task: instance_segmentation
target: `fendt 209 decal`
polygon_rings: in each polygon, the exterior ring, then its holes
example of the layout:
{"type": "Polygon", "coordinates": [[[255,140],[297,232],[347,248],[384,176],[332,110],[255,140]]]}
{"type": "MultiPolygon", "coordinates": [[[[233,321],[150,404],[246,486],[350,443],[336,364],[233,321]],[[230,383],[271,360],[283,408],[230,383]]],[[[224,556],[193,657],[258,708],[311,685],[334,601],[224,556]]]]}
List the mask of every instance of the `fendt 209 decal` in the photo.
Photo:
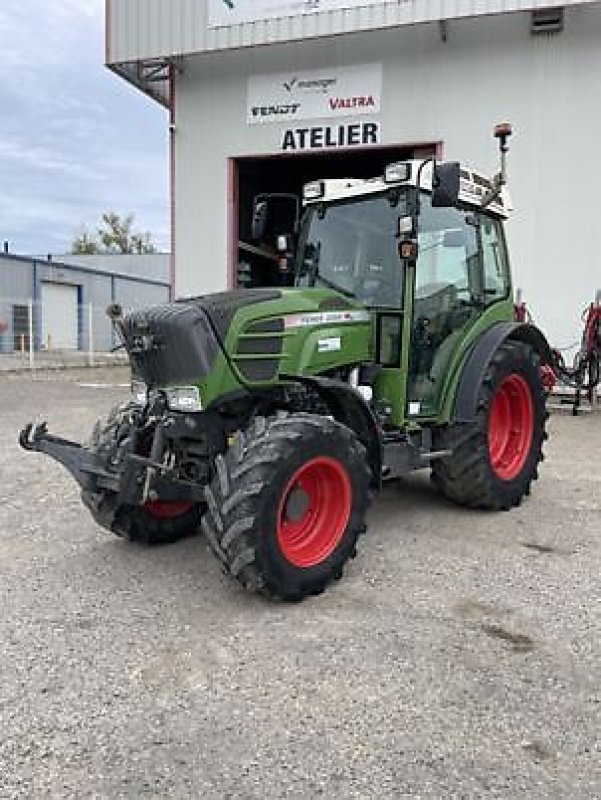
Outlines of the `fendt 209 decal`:
{"type": "Polygon", "coordinates": [[[301,314],[288,315],[284,317],[284,324],[286,329],[322,325],[334,325],[352,323],[360,323],[369,322],[371,318],[369,312],[361,310],[354,311],[340,311],[316,312],[301,314]]]}

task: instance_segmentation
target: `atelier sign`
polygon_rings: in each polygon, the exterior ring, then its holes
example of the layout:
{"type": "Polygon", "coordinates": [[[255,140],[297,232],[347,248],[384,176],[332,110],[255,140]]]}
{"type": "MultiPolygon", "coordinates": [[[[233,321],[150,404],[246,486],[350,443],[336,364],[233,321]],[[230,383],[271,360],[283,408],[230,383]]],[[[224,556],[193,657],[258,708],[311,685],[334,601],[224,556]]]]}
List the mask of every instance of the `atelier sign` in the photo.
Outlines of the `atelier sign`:
{"type": "Polygon", "coordinates": [[[380,122],[369,122],[353,123],[337,125],[322,125],[307,127],[300,127],[290,128],[284,131],[281,144],[281,150],[287,152],[293,152],[311,150],[376,145],[380,143],[380,122]]]}

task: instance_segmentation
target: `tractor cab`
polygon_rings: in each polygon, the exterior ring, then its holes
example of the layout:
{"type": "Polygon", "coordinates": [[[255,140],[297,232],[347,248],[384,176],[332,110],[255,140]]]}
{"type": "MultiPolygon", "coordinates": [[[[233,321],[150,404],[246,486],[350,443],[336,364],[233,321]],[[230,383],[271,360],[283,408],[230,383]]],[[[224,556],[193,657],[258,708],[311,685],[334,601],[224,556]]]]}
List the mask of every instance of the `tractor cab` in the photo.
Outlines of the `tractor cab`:
{"type": "Polygon", "coordinates": [[[502,222],[509,216],[509,197],[502,186],[497,191],[491,181],[456,164],[409,161],[391,165],[382,178],[371,180],[335,180],[310,183],[304,189],[305,211],[300,229],[296,263],[297,287],[327,287],[359,302],[372,312],[375,326],[375,360],[383,369],[382,381],[397,370],[399,380],[406,383],[406,391],[396,396],[395,418],[430,416],[440,413],[449,371],[465,340],[485,316],[506,315],[511,301],[511,277],[502,222]]]}
{"type": "MultiPolygon", "coordinates": [[[[444,413],[455,361],[464,357],[466,344],[484,328],[513,315],[511,276],[503,225],[511,210],[506,185],[506,156],[511,127],[502,123],[494,129],[501,151],[501,172],[491,180],[454,162],[437,162],[434,158],[402,161],[388,165],[382,177],[367,179],[330,179],[310,182],[303,189],[304,214],[288,220],[291,234],[276,236],[282,273],[300,289],[329,289],[367,309],[373,317],[374,361],[381,369],[378,389],[389,395],[393,424],[402,425],[412,417],[430,419],[444,413]]],[[[290,209],[289,196],[264,194],[256,198],[253,219],[253,237],[259,241],[270,228],[270,222],[281,217],[282,202],[290,209]]]]}

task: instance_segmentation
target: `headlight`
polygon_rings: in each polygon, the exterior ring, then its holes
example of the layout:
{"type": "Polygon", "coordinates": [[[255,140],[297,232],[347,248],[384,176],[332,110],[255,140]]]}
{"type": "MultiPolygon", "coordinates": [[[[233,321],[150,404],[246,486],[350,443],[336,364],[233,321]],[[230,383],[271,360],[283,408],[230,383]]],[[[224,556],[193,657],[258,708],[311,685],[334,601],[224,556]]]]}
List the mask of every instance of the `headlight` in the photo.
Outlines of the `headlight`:
{"type": "Polygon", "coordinates": [[[143,382],[135,380],[131,382],[131,392],[135,402],[141,405],[145,405],[147,401],[147,387],[143,382]]]}
{"type": "Polygon", "coordinates": [[[303,196],[305,200],[315,200],[319,199],[323,197],[325,193],[325,184],[321,181],[317,181],[306,184],[303,188],[303,196]]]}
{"type": "Polygon", "coordinates": [[[188,387],[179,387],[172,389],[166,390],[167,404],[169,409],[173,411],[186,412],[199,412],[203,410],[198,387],[192,386],[188,387]]]}
{"type": "Polygon", "coordinates": [[[385,171],[384,179],[386,183],[399,183],[408,181],[411,177],[411,164],[408,162],[397,162],[386,166],[385,171]]]}

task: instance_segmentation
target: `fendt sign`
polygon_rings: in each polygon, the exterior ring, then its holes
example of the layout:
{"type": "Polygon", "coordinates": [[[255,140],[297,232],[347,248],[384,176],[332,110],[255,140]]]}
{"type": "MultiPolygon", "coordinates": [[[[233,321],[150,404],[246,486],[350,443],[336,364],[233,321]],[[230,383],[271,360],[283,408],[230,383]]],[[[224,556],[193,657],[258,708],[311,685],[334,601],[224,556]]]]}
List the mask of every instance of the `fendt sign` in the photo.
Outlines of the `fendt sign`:
{"type": "Polygon", "coordinates": [[[298,16],[315,13],[348,9],[374,5],[384,5],[391,0],[209,0],[208,9],[208,24],[210,28],[224,27],[263,20],[298,16]]]}
{"type": "Polygon", "coordinates": [[[364,64],[326,69],[251,76],[248,82],[247,107],[247,120],[249,124],[278,123],[298,120],[321,119],[378,114],[381,106],[382,82],[382,64],[364,64]]]}

